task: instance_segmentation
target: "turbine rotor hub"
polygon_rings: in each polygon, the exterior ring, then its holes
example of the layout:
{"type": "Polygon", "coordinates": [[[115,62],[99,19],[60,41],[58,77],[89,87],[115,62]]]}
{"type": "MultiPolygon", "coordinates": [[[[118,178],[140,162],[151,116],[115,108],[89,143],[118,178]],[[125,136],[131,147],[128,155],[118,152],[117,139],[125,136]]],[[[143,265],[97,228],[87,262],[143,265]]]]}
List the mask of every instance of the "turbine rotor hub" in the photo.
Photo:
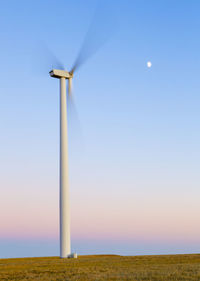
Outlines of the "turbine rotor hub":
{"type": "Polygon", "coordinates": [[[51,77],[58,78],[63,78],[68,79],[73,78],[73,73],[67,72],[69,71],[61,70],[54,69],[49,72],[49,73],[51,77]]]}

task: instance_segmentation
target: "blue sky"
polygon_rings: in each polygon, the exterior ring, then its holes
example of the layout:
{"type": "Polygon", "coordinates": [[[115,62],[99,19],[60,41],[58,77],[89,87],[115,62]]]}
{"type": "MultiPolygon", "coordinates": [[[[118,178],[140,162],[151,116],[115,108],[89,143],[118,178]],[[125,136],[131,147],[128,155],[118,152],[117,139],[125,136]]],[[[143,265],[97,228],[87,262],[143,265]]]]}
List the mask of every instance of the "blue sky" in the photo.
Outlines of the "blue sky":
{"type": "MultiPolygon", "coordinates": [[[[94,24],[96,31],[90,42],[92,47],[111,31],[112,36],[79,70],[73,80],[74,97],[79,117],[81,130],[73,121],[69,123],[70,148],[70,177],[73,249],[82,254],[112,252],[122,254],[143,254],[187,252],[199,252],[200,230],[198,223],[199,203],[200,134],[199,129],[200,124],[199,103],[200,82],[199,78],[200,62],[199,12],[200,5],[198,1],[110,1],[104,1],[94,24]],[[150,59],[153,68],[148,69],[146,64],[150,59]]],[[[59,88],[58,81],[50,78],[48,73],[53,63],[50,52],[54,53],[64,64],[68,70],[73,64],[95,13],[97,1],[38,1],[17,1],[11,0],[1,3],[0,18],[1,41],[0,48],[1,73],[0,94],[1,167],[0,188],[1,192],[0,205],[0,244],[2,248],[1,257],[41,255],[58,255],[58,177],[59,127],[59,88]],[[12,245],[12,249],[4,245],[12,245]]]]}

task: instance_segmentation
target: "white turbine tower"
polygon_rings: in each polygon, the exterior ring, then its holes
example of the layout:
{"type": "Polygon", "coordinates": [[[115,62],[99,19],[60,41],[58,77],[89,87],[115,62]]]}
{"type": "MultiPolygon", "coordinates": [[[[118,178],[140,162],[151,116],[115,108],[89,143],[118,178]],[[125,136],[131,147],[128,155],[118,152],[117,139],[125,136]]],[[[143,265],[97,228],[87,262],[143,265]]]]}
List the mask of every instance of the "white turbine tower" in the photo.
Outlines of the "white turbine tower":
{"type": "Polygon", "coordinates": [[[70,93],[71,85],[71,81],[73,74],[63,70],[53,70],[49,72],[52,77],[60,79],[60,197],[59,201],[60,209],[60,257],[63,258],[70,257],[74,257],[71,253],[70,230],[70,216],[69,193],[69,189],[68,168],[68,147],[67,124],[67,104],[66,83],[66,79],[68,79],[69,87],[69,95],[70,93]]]}

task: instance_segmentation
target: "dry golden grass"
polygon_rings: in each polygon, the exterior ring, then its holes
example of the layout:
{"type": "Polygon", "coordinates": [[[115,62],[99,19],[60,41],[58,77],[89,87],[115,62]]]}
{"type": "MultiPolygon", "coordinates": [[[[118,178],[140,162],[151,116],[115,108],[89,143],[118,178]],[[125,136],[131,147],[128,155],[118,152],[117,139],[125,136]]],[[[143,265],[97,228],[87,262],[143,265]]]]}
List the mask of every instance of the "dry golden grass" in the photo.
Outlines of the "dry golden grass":
{"type": "Polygon", "coordinates": [[[183,280],[188,281],[192,280],[196,281],[200,280],[200,255],[196,254],[191,255],[177,255],[155,256],[135,256],[137,257],[107,255],[85,256],[81,256],[77,259],[60,259],[57,257],[33,258],[13,259],[0,259],[0,280],[10,280],[8,281],[18,280],[22,281],[27,280],[41,281],[46,280],[68,281],[75,280],[83,281],[120,280],[145,280],[168,281],[183,280]]]}

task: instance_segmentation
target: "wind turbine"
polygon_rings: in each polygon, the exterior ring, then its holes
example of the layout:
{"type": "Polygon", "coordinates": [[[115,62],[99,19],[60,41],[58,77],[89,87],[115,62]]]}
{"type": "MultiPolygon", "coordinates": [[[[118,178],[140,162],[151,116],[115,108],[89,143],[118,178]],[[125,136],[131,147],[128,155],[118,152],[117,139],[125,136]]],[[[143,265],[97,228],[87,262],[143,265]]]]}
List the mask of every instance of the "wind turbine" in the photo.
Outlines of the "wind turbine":
{"type": "Polygon", "coordinates": [[[113,30],[114,25],[110,26],[111,15],[113,15],[113,11],[112,11],[101,2],[104,13],[102,14],[98,12],[102,9],[98,6],[93,20],[90,25],[77,58],[72,68],[69,72],[65,70],[63,66],[57,59],[53,54],[51,55],[57,65],[61,69],[53,69],[49,72],[50,76],[56,78],[60,80],[60,198],[59,202],[60,214],[60,257],[63,258],[72,257],[76,258],[77,254],[71,254],[70,227],[70,215],[69,192],[68,158],[68,141],[67,118],[67,101],[66,80],[68,80],[68,88],[69,102],[72,97],[72,79],[75,71],[90,57],[107,41],[111,34],[113,30]],[[104,30],[101,29],[104,24],[104,30]]]}
{"type": "Polygon", "coordinates": [[[66,84],[66,80],[68,80],[68,92],[69,98],[71,98],[72,80],[74,72],[83,61],[82,58],[80,61],[80,53],[71,71],[69,72],[65,70],[59,69],[52,69],[49,73],[51,77],[56,78],[60,80],[60,193],[59,200],[60,222],[60,258],[76,258],[78,254],[72,254],[71,251],[70,223],[70,214],[69,191],[69,186],[68,163],[68,141],[67,118],[67,97],[66,84]]]}

